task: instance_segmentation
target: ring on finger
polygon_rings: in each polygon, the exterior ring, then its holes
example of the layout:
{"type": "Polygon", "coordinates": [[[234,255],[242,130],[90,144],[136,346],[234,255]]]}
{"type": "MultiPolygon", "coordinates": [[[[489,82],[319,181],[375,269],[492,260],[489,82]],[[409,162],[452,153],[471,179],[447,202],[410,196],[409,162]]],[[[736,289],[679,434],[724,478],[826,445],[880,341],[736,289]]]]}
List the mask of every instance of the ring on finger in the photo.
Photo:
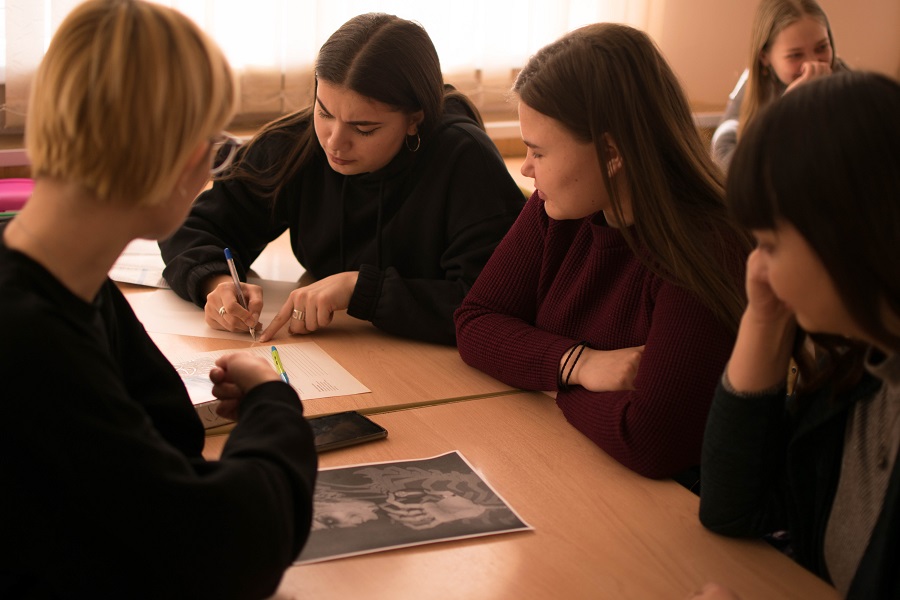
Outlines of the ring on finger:
{"type": "Polygon", "coordinates": [[[223,306],[219,308],[218,311],[219,316],[224,316],[225,312],[225,307],[223,306]]]}
{"type": "Polygon", "coordinates": [[[292,318],[298,320],[303,320],[305,312],[301,310],[294,309],[292,313],[292,318]]]}

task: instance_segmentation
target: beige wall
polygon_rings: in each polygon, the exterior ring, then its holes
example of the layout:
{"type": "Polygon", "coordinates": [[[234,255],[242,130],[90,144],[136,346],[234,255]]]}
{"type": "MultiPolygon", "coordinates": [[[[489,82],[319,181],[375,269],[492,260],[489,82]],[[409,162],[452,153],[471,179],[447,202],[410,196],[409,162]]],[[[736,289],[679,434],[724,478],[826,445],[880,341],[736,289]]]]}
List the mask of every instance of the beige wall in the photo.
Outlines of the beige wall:
{"type": "MultiPolygon", "coordinates": [[[[655,39],[682,82],[695,110],[718,110],[724,107],[728,95],[746,64],[751,23],[757,2],[753,0],[652,0],[648,33],[655,39]]],[[[818,0],[830,19],[838,55],[852,67],[877,71],[896,78],[900,76],[900,0],[818,0]]]]}

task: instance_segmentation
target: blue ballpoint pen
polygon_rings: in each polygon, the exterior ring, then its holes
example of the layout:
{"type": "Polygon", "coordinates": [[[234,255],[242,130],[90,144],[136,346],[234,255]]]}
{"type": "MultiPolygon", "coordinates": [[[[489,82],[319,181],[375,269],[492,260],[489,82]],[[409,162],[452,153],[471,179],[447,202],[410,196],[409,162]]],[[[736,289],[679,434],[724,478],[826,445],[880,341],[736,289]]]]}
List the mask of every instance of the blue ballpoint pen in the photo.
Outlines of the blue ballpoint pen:
{"type": "MultiPolygon", "coordinates": [[[[233,256],[229,248],[225,248],[224,251],[225,256],[235,288],[235,293],[240,304],[245,310],[249,310],[247,303],[243,294],[239,279],[234,262],[233,256]]],[[[256,328],[250,327],[249,331],[252,338],[255,342],[257,339],[256,328]]]]}
{"type": "Polygon", "coordinates": [[[284,382],[289,384],[289,379],[287,374],[280,359],[279,354],[275,346],[271,346],[271,350],[276,370],[279,374],[284,382]]]}

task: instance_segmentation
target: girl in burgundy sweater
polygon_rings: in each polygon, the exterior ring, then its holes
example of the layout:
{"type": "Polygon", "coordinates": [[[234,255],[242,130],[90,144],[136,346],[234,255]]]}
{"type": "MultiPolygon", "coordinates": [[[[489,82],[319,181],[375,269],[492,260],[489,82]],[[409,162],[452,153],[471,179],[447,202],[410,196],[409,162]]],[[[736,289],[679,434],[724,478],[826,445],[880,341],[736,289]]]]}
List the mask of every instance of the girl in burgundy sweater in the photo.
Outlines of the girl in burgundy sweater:
{"type": "Polygon", "coordinates": [[[517,95],[522,136],[529,151],[521,173],[534,178],[536,191],[455,314],[459,351],[466,362],[511,385],[534,390],[557,390],[557,403],[572,424],[620,462],[643,475],[656,478],[674,476],[699,464],[701,441],[712,394],[727,359],[744,304],[743,271],[750,238],[727,217],[720,173],[706,151],[676,78],[648,36],[632,28],[610,23],[580,28],[539,51],[520,74],[512,90],[517,95]]]}

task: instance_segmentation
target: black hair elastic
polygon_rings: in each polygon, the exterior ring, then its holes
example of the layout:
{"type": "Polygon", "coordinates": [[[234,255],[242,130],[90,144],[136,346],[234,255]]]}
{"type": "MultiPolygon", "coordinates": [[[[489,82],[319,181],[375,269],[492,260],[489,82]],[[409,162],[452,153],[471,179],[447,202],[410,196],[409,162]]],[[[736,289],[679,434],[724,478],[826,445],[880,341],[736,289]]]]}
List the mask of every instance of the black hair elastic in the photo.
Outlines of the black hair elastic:
{"type": "Polygon", "coordinates": [[[558,374],[558,386],[561,391],[569,391],[569,381],[576,365],[588,343],[587,341],[581,341],[570,349],[569,353],[558,374]],[[566,367],[569,367],[567,374],[566,371],[566,367]],[[571,367],[568,366],[571,360],[571,367]],[[574,354],[574,361],[572,359],[574,354]],[[565,377],[562,376],[566,373],[565,377]]]}

